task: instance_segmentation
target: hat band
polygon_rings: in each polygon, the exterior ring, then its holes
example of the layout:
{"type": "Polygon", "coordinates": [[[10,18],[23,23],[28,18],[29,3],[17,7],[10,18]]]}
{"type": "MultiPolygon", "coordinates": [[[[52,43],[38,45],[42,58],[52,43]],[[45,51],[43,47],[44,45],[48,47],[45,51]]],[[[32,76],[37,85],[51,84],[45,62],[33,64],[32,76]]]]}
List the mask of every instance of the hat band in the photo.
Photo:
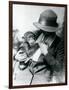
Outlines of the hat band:
{"type": "Polygon", "coordinates": [[[57,25],[56,20],[45,20],[45,18],[40,18],[39,21],[40,24],[44,26],[47,26],[58,27],[58,23],[57,25]]]}

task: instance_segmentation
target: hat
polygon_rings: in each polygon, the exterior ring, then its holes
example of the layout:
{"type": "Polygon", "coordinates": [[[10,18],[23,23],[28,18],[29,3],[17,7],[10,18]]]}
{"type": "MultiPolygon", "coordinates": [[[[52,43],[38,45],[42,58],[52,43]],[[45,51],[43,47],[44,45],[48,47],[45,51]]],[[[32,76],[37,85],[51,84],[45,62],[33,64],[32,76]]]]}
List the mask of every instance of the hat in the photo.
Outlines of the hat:
{"type": "Polygon", "coordinates": [[[57,17],[56,13],[52,10],[46,10],[40,14],[40,18],[39,18],[38,22],[34,22],[33,24],[39,29],[44,30],[42,31],[53,32],[57,32],[55,31],[59,30],[60,26],[57,22],[57,17]]]}

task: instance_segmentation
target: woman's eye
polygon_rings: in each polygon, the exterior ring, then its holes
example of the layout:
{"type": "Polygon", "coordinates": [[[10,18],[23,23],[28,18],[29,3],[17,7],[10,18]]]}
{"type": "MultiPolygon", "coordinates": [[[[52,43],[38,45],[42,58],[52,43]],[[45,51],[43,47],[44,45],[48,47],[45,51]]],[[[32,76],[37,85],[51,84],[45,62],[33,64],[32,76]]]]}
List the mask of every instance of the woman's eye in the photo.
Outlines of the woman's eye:
{"type": "Polygon", "coordinates": [[[18,54],[23,54],[25,52],[21,52],[18,54]]]}

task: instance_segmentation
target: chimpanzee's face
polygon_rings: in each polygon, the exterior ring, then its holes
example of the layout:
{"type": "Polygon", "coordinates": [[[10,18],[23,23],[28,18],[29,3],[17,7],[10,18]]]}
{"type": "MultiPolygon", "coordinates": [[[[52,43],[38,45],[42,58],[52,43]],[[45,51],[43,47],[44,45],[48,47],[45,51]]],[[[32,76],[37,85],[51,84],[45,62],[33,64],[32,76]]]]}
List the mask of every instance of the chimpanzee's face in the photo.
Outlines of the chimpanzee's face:
{"type": "Polygon", "coordinates": [[[28,38],[27,36],[27,40],[30,45],[34,45],[35,44],[35,40],[33,36],[29,36],[28,38]]]}
{"type": "Polygon", "coordinates": [[[28,43],[31,45],[35,44],[35,42],[34,38],[30,37],[29,39],[28,37],[28,43]]]}

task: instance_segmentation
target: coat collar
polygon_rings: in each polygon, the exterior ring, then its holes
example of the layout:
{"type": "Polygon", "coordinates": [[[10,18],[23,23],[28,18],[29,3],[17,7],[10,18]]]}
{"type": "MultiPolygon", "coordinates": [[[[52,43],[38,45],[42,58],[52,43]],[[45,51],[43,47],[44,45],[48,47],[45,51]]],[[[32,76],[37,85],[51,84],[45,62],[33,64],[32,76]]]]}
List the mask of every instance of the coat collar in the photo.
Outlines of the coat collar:
{"type": "Polygon", "coordinates": [[[50,47],[51,49],[52,47],[56,48],[60,41],[60,38],[57,36],[56,36],[53,41],[50,47]]]}

